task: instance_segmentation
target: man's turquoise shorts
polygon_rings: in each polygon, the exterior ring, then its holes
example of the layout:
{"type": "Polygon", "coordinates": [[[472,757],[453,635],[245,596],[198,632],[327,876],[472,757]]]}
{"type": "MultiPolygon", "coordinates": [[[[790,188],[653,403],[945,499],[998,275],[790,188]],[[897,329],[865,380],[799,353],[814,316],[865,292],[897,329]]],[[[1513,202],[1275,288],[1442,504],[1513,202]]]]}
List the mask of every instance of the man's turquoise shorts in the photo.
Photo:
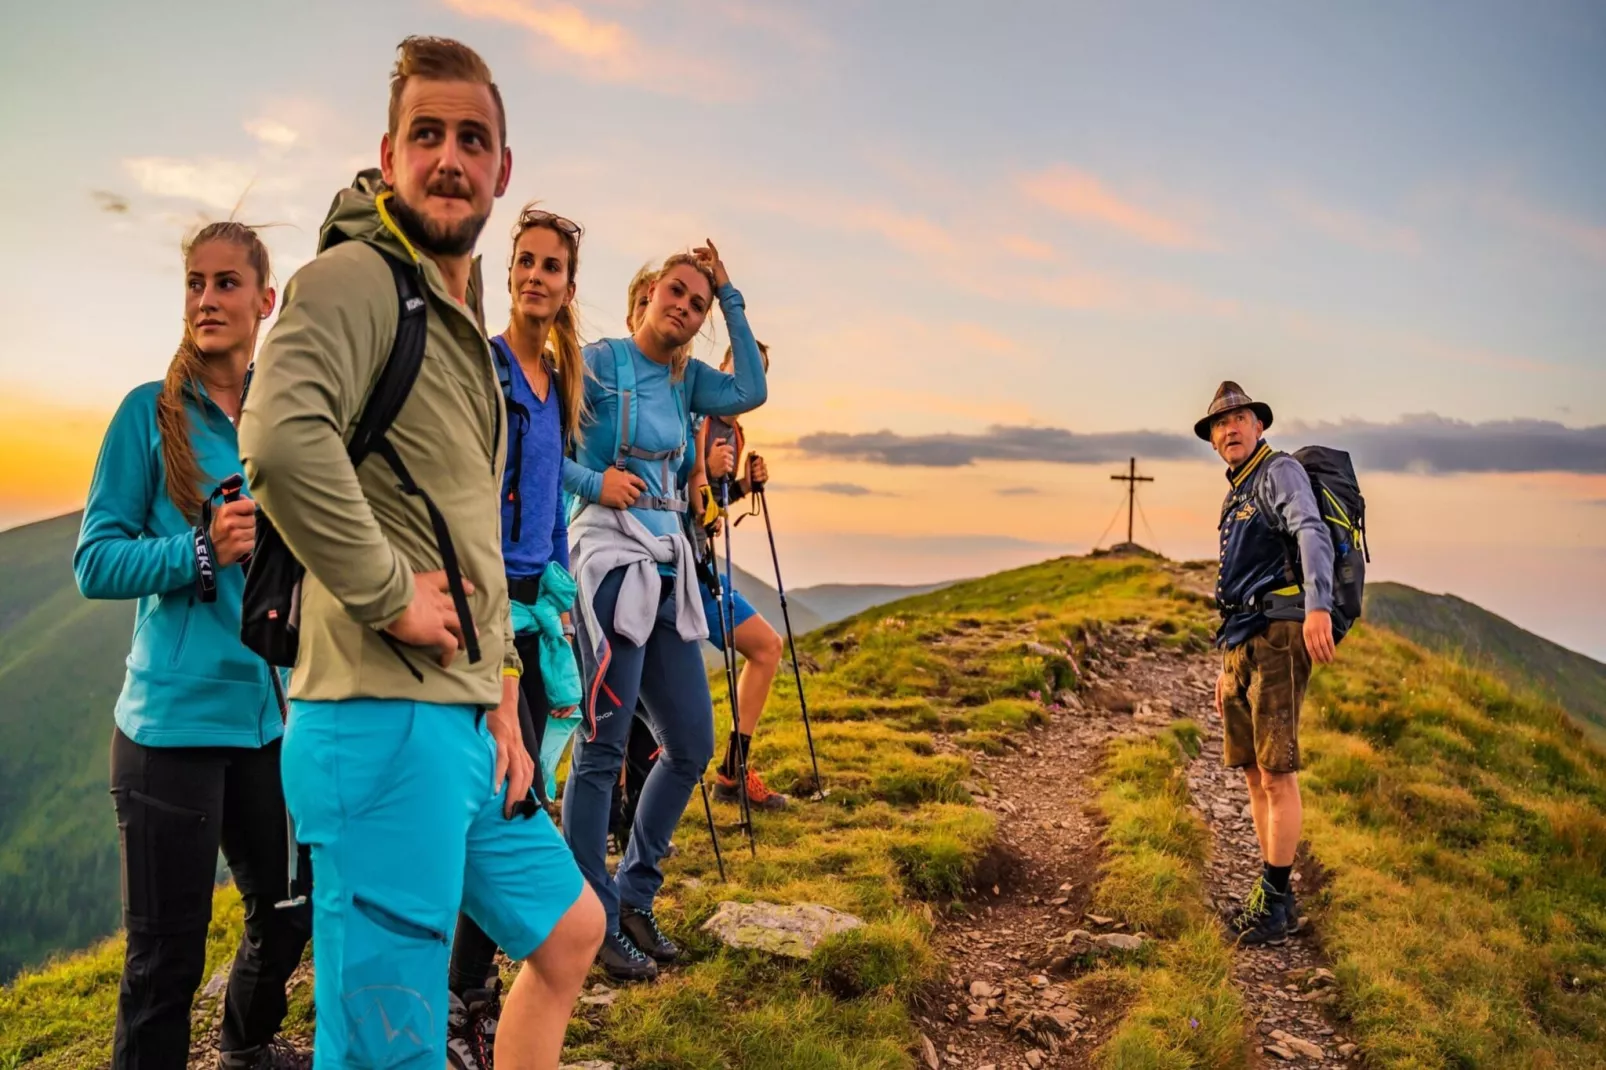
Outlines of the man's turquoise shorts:
{"type": "Polygon", "coordinates": [[[477,708],[393,700],[293,701],[281,757],[284,790],[298,841],[312,847],[317,1065],[320,1070],[444,1067],[448,956],[460,907],[515,961],[531,956],[579,897],[585,884],[568,848],[544,812],[508,820],[501,814],[504,791],[492,792],[496,746],[477,708]]]}

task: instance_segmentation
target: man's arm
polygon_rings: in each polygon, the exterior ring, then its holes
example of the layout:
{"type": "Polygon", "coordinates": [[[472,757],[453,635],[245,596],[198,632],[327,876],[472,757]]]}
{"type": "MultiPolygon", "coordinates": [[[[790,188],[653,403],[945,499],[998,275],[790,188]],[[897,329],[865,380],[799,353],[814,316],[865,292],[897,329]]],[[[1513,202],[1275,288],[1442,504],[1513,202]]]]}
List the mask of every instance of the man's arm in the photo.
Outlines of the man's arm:
{"type": "Polygon", "coordinates": [[[259,353],[253,383],[239,421],[239,444],[251,491],[297,558],[345,607],[353,618],[378,629],[389,625],[407,609],[415,593],[411,570],[384,535],[364,496],[344,441],[394,340],[399,316],[395,286],[387,265],[375,251],[353,243],[309,262],[288,284],[284,308],[259,353]]]}
{"type": "Polygon", "coordinates": [[[1306,609],[1331,612],[1333,608],[1333,588],[1334,551],[1329,531],[1321,516],[1309,478],[1302,465],[1293,456],[1281,455],[1269,461],[1261,491],[1264,504],[1277,519],[1277,526],[1297,540],[1303,572],[1306,609]]]}

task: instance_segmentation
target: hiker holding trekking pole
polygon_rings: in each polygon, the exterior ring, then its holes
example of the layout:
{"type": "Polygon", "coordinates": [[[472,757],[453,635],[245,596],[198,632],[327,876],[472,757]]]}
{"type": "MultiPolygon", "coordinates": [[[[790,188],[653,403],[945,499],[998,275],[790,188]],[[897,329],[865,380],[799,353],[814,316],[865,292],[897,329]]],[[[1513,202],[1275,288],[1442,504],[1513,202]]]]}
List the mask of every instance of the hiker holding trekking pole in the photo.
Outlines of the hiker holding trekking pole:
{"type": "Polygon", "coordinates": [[[689,438],[692,412],[733,414],[752,410],[766,399],[765,375],[738,293],[712,242],[692,253],[670,257],[650,285],[647,306],[632,337],[599,342],[585,349],[587,422],[564,486],[583,502],[569,524],[579,590],[579,638],[586,694],[563,809],[564,830],[576,859],[607,910],[608,932],[598,959],[615,980],[643,980],[657,975],[657,962],[676,962],[680,950],[657,926],[652,904],[664,879],[658,863],[713,753],[713,712],[699,645],[709,632],[696,586],[694,554],[682,527],[687,504],[678,475],[695,443],[689,438]],[[646,780],[627,848],[614,877],[605,867],[610,805],[639,696],[664,751],[646,780]],[[733,375],[689,358],[688,350],[717,299],[737,351],[733,375]]]}
{"type": "MultiPolygon", "coordinates": [[[[745,775],[746,798],[751,806],[766,810],[785,809],[788,797],[770,789],[750,763],[751,743],[782,658],[782,638],[733,585],[716,598],[714,591],[704,582],[701,593],[710,628],[709,642],[724,652],[730,646],[746,660],[735,682],[739,725],[731,731],[725,755],[715,774],[715,797],[726,802],[740,802],[739,779],[745,775]],[[732,642],[728,642],[721,622],[730,617],[732,642]]],[[[698,433],[698,467],[690,483],[692,500],[697,502],[701,486],[722,486],[729,505],[753,494],[755,486],[761,488],[768,478],[767,463],[758,454],[747,454],[747,475],[735,478],[746,450],[745,434],[738,417],[710,416],[703,420],[698,433]]],[[[767,375],[770,361],[767,347],[758,342],[767,375]]],[[[721,369],[728,370],[733,359],[733,351],[728,348],[721,369]]]]}
{"type": "Polygon", "coordinates": [[[204,226],[185,249],[185,330],[164,382],[138,386],[122,402],[107,431],[93,475],[73,563],[78,587],[86,598],[138,600],[127,676],[116,704],[111,753],[111,788],[119,829],[126,948],[112,1051],[112,1070],[183,1070],[189,1063],[192,1000],[203,978],[219,848],[241,893],[246,921],[225,994],[218,1064],[224,1070],[303,1070],[310,1060],[275,1037],[287,1010],[285,986],[312,932],[309,906],[274,909],[290,878],[289,841],[280,771],[282,724],[271,668],[240,641],[244,567],[256,534],[255,503],[236,498],[241,464],[235,426],[260,324],[275,307],[267,249],[252,227],[227,221],[204,226]]]}
{"type": "Polygon", "coordinates": [[[1240,945],[1282,944],[1297,928],[1299,918],[1290,879],[1301,832],[1299,716],[1313,664],[1332,662],[1337,643],[1359,612],[1365,548],[1363,508],[1347,456],[1321,447],[1308,447],[1293,455],[1273,451],[1262,437],[1274,420],[1270,406],[1250,398],[1237,383],[1223,382],[1195,431],[1226,462],[1230,487],[1220,514],[1220,571],[1215,595],[1223,619],[1216,643],[1224,651],[1214,709],[1223,720],[1225,766],[1244,770],[1264,866],[1239,911],[1228,919],[1229,931],[1240,945]]]}

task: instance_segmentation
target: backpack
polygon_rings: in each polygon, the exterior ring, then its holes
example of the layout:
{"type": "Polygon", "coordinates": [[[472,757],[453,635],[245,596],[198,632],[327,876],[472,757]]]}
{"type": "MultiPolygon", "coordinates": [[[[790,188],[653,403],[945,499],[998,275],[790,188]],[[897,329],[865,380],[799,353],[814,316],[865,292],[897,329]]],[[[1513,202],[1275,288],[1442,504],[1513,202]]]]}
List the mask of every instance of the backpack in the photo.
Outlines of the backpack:
{"type": "MultiPolygon", "coordinates": [[[[386,435],[405,403],[422,367],[427,333],[427,305],[417,268],[377,249],[390,268],[396,285],[400,312],[395,339],[346,448],[354,470],[372,453],[385,459],[405,493],[420,498],[428,512],[454,604],[462,627],[469,663],[479,662],[480,650],[455,550],[445,519],[427,493],[416,484],[386,435]]],[[[242,608],[241,641],[273,666],[294,667],[298,656],[301,589],[306,570],[290,549],[268,515],[259,510],[256,538],[248,569],[242,608]]],[[[403,652],[401,643],[385,632],[378,633],[419,682],[424,677],[403,652]]]]}
{"type": "Polygon", "coordinates": [[[1334,595],[1335,638],[1341,637],[1361,617],[1366,565],[1371,560],[1365,533],[1365,504],[1349,453],[1324,446],[1305,446],[1292,454],[1309,476],[1320,514],[1327,525],[1334,549],[1333,591],[1334,595]]]}
{"type": "MultiPolygon", "coordinates": [[[[606,343],[614,356],[615,388],[619,398],[618,415],[619,436],[614,466],[624,470],[628,458],[664,464],[664,474],[660,485],[667,489],[679,486],[675,475],[687,453],[686,443],[690,432],[691,419],[683,382],[670,382],[680,421],[681,443],[677,449],[662,451],[647,451],[637,448],[633,441],[633,429],[638,420],[634,359],[625,341],[610,338],[606,343]]],[[[688,510],[684,493],[673,493],[663,496],[641,495],[634,507],[684,513],[688,510]]]]}

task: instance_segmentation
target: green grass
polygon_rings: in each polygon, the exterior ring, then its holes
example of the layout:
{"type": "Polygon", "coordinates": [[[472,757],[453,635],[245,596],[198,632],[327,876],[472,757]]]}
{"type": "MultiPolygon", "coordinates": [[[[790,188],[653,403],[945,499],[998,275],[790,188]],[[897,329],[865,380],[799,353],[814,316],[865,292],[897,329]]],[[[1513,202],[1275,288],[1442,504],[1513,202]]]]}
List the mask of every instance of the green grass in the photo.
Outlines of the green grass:
{"type": "Polygon", "coordinates": [[[1101,776],[1097,806],[1107,823],[1104,841],[1106,857],[1094,898],[1095,908],[1157,938],[1140,953],[1140,963],[1103,967],[1082,983],[1109,984],[1104,975],[1115,974],[1118,986],[1133,994],[1126,1018],[1098,1054],[1102,1065],[1123,1070],[1219,1070],[1243,1065],[1246,1056],[1244,1007],[1231,978],[1232,952],[1224,945],[1220,926],[1205,908],[1203,865],[1209,852],[1209,833],[1200,818],[1189,809],[1184,766],[1199,751],[1199,728],[1182,720],[1160,736],[1119,741],[1112,746],[1101,776]]]}
{"type": "MultiPolygon", "coordinates": [[[[769,1067],[912,1067],[918,1048],[909,1006],[942,972],[931,942],[932,919],[983,880],[993,862],[994,821],[968,794],[982,780],[968,756],[1009,746],[1076,677],[1068,656],[1096,665],[1099,635],[1118,621],[1143,633],[1151,647],[1203,651],[1212,626],[1205,570],[1130,560],[1065,558],[920,595],[823,628],[799,644],[821,671],[808,675],[809,703],[829,798],[760,817],[758,858],[732,830],[723,837],[730,883],[720,884],[697,800],[678,830],[660,915],[694,960],[654,986],[624,990],[610,1009],[588,1009],[571,1023],[566,1059],[603,1058],[636,1068],[769,1067]],[[807,964],[723,949],[699,929],[723,899],[834,905],[866,920],[865,928],[836,936],[807,964]]],[[[1342,644],[1340,663],[1315,675],[1303,735],[1307,840],[1330,879],[1308,902],[1334,963],[1346,1028],[1382,1067],[1598,1067],[1606,1042],[1606,759],[1586,744],[1561,710],[1376,628],[1362,627],[1342,644]]],[[[1140,954],[1094,966],[1082,980],[1084,1002],[1125,1007],[1125,1015],[1096,1057],[1107,1068],[1227,1068],[1247,1059],[1245,1011],[1230,978],[1231,956],[1203,899],[1207,830],[1188,809],[1183,765],[1199,744],[1198,726],[1182,721],[1158,737],[1114,743],[1099,773],[1097,805],[1107,826],[1094,908],[1154,937],[1140,954]]],[[[0,1069],[94,1066],[108,1051],[122,946],[116,938],[23,975],[0,993],[0,1069]]],[[[773,787],[794,792],[812,777],[792,678],[783,672],[753,751],[773,787]]],[[[239,901],[222,890],[207,969],[220,965],[238,938],[239,901]]],[[[308,1025],[308,992],[292,994],[296,1027],[308,1025]]],[[[715,806],[722,828],[736,820],[734,806],[715,806]]]]}
{"type": "Polygon", "coordinates": [[[1344,643],[1335,669],[1317,674],[1307,706],[1306,757],[1307,835],[1320,861],[1332,872],[1322,924],[1356,1034],[1382,1065],[1403,1067],[1600,1067],[1606,1040],[1606,757],[1586,743],[1563,711],[1379,629],[1361,629],[1344,643]]]}

